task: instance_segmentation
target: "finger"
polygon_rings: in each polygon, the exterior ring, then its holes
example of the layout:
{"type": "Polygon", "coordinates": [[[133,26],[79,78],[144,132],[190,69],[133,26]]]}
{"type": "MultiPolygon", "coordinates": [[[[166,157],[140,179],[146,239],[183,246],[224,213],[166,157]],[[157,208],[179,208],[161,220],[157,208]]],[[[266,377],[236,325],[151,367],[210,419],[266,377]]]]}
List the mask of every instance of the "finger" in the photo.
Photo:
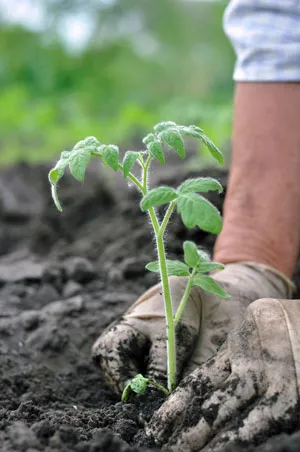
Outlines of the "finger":
{"type": "Polygon", "coordinates": [[[249,377],[248,381],[241,381],[237,375],[231,375],[221,387],[213,392],[201,405],[201,401],[197,400],[190,404],[186,412],[184,423],[182,425],[182,432],[174,436],[170,441],[176,448],[181,448],[187,450],[201,450],[204,446],[229,419],[236,418],[238,413],[256,396],[256,386],[254,383],[255,379],[249,377]],[[190,428],[191,422],[192,418],[194,424],[190,428]]]}
{"type": "MultiPolygon", "coordinates": [[[[147,377],[166,384],[167,378],[167,338],[164,330],[163,334],[157,336],[153,338],[149,353],[149,359],[147,371],[147,377]]],[[[192,352],[198,333],[196,329],[181,322],[176,329],[176,371],[177,383],[181,376],[184,365],[186,364],[192,352]]]]}
{"type": "Polygon", "coordinates": [[[146,429],[146,433],[159,443],[166,441],[174,431],[181,427],[184,419],[186,411],[194,397],[198,400],[198,406],[200,405],[203,398],[221,384],[228,377],[230,370],[229,362],[227,358],[226,349],[219,353],[217,357],[213,358],[204,365],[199,368],[183,380],[181,384],[162,406],[154,415],[146,429]]]}
{"type": "Polygon", "coordinates": [[[121,322],[111,327],[99,337],[92,347],[92,356],[94,361],[100,368],[104,374],[106,383],[111,387],[113,391],[119,394],[122,392],[127,381],[138,373],[142,372],[143,359],[149,347],[149,341],[145,335],[125,322],[121,322]]]}
{"type": "Polygon", "coordinates": [[[236,428],[232,428],[232,424],[225,430],[210,442],[204,450],[218,452],[224,451],[224,445],[229,445],[233,446],[239,444],[240,446],[252,443],[258,443],[262,440],[273,435],[279,431],[285,431],[289,432],[296,428],[298,420],[297,403],[295,402],[294,407],[281,403],[281,407],[274,403],[274,397],[268,397],[254,407],[246,417],[241,417],[236,428]]]}

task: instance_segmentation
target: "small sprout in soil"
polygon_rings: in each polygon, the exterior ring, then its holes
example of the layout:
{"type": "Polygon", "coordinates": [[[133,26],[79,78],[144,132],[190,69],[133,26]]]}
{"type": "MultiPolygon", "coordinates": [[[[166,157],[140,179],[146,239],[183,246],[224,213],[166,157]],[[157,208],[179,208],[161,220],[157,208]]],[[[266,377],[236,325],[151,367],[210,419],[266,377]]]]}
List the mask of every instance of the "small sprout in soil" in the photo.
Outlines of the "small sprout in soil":
{"type": "Polygon", "coordinates": [[[143,394],[147,391],[146,390],[149,385],[154,387],[161,391],[164,395],[168,396],[169,394],[168,390],[164,388],[164,387],[153,380],[146,378],[141,374],[137,374],[133,379],[129,380],[124,389],[122,395],[122,399],[121,397],[122,402],[127,402],[129,396],[130,390],[137,394],[143,394]]]}
{"type": "Polygon", "coordinates": [[[94,137],[88,137],[77,143],[71,151],[64,151],[56,165],[49,173],[52,195],[55,204],[58,210],[63,211],[57,193],[57,185],[68,166],[73,177],[83,183],[87,166],[91,158],[95,156],[114,171],[121,171],[123,177],[136,186],[142,196],[140,207],[143,212],[147,212],[154,231],[157,255],[157,261],[147,264],[146,268],[150,271],[159,273],[161,281],[166,318],[167,344],[167,365],[168,391],[156,383],[145,379],[140,374],[126,386],[122,397],[126,399],[129,389],[140,393],[144,391],[149,384],[157,387],[164,392],[172,392],[176,385],[176,346],[175,333],[192,287],[196,285],[205,291],[227,299],[231,298],[214,279],[205,273],[224,268],[222,264],[210,261],[206,253],[198,249],[196,244],[190,241],[185,241],[183,245],[184,257],[184,262],[167,259],[164,238],[166,229],[173,213],[176,208],[187,228],[198,227],[203,230],[217,235],[222,229],[222,219],[218,210],[204,197],[198,193],[205,193],[212,190],[221,193],[223,189],[220,183],[215,178],[203,177],[185,180],[179,187],[162,186],[149,189],[149,176],[150,164],[154,159],[165,165],[165,152],[167,148],[172,148],[182,160],[185,156],[184,137],[189,136],[200,140],[208,149],[213,157],[222,165],[223,159],[222,153],[204,133],[202,129],[194,125],[186,126],[169,121],[156,124],[153,132],[148,134],[143,140],[146,149],[142,151],[127,151],[121,161],[118,146],[102,144],[94,137]],[[187,284],[182,299],[176,312],[173,312],[172,302],[168,276],[182,276],[187,277],[187,284]],[[156,210],[157,206],[166,206],[164,217],[160,219],[156,210]],[[138,164],[141,170],[141,176],[137,177],[131,170],[138,164]]]}

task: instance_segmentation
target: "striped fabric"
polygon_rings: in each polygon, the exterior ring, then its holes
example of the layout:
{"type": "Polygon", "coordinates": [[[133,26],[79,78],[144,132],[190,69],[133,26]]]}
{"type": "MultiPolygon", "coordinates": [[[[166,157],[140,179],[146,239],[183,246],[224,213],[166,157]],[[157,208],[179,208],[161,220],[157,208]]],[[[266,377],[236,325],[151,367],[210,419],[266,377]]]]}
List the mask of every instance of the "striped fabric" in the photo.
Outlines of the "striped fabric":
{"type": "Polygon", "coordinates": [[[231,0],[224,15],[224,29],[234,47],[237,57],[234,73],[234,80],[239,81],[300,81],[300,0],[231,0]]]}

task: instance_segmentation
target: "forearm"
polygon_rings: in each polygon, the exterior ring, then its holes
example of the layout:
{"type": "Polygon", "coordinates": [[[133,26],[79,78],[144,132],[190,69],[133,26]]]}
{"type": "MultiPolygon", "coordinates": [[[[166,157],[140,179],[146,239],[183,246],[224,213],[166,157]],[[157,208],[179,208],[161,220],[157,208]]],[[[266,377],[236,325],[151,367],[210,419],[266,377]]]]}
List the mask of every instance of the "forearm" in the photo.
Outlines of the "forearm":
{"type": "Polygon", "coordinates": [[[290,277],[293,272],[299,248],[300,230],[300,83],[238,83],[236,89],[234,116],[232,167],[224,209],[224,225],[215,247],[214,259],[222,262],[253,261],[273,266],[290,277]]]}

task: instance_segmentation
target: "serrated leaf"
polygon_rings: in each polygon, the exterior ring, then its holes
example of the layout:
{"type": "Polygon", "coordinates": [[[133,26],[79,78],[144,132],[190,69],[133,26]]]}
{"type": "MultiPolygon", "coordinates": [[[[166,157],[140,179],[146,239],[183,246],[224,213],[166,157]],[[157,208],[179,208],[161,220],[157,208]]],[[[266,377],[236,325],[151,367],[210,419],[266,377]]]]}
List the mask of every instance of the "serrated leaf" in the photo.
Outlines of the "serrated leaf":
{"type": "Polygon", "coordinates": [[[155,125],[154,128],[155,133],[157,133],[157,134],[171,127],[176,127],[176,123],[172,121],[168,121],[166,122],[161,122],[155,125]]]}
{"type": "Polygon", "coordinates": [[[152,207],[161,205],[165,204],[174,200],[178,197],[177,191],[174,189],[170,187],[166,186],[162,186],[153,189],[148,192],[142,199],[140,205],[142,211],[145,211],[152,207]]]}
{"type": "Polygon", "coordinates": [[[144,137],[142,141],[143,143],[147,145],[156,139],[153,133],[150,133],[144,137]]]}
{"type": "Polygon", "coordinates": [[[205,273],[216,270],[221,270],[225,268],[223,264],[215,262],[201,262],[197,267],[197,271],[199,271],[199,273],[205,273]]]}
{"type": "Polygon", "coordinates": [[[85,172],[91,156],[91,151],[82,147],[75,149],[74,147],[69,156],[69,166],[71,173],[75,179],[76,179],[81,182],[85,181],[84,180],[85,172]]]}
{"type": "Polygon", "coordinates": [[[118,171],[119,157],[119,150],[117,146],[113,145],[107,145],[102,148],[102,146],[100,146],[101,152],[108,166],[110,166],[114,171],[118,171]]]}
{"type": "Polygon", "coordinates": [[[133,391],[138,394],[142,394],[146,391],[148,383],[148,379],[147,379],[141,374],[137,374],[130,382],[130,387],[132,390],[133,391]]]}
{"type": "Polygon", "coordinates": [[[178,155],[182,158],[186,157],[185,156],[184,143],[181,135],[177,128],[173,127],[171,127],[161,132],[159,136],[162,140],[163,141],[169,146],[173,148],[178,155]]]}
{"type": "Polygon", "coordinates": [[[179,126],[179,129],[182,135],[189,136],[200,139],[202,135],[204,132],[202,129],[197,126],[193,125],[189,125],[191,126],[179,126]]]}
{"type": "Polygon", "coordinates": [[[183,245],[184,251],[184,260],[189,267],[194,268],[196,267],[200,259],[198,252],[197,246],[194,242],[190,241],[185,241],[183,245]]]}
{"type": "Polygon", "coordinates": [[[220,194],[223,190],[223,188],[219,181],[213,178],[205,177],[200,177],[202,178],[190,179],[189,179],[182,183],[178,188],[178,192],[184,194],[184,193],[201,192],[207,192],[213,190],[217,190],[220,194]]]}
{"type": "Polygon", "coordinates": [[[81,141],[77,142],[73,148],[73,150],[84,149],[85,146],[84,141],[85,140],[79,140],[81,141]]]}
{"type": "Polygon", "coordinates": [[[217,234],[221,231],[222,227],[222,220],[220,214],[216,208],[206,199],[199,195],[195,193],[188,193],[186,194],[179,194],[177,202],[177,208],[179,213],[181,214],[182,220],[186,227],[191,228],[197,226],[203,230],[212,233],[217,234]]]}
{"type": "Polygon", "coordinates": [[[208,276],[204,275],[197,274],[193,279],[193,283],[194,287],[195,285],[200,287],[207,292],[214,294],[222,298],[230,299],[230,295],[226,293],[222,287],[218,284],[216,282],[214,279],[208,276]]]}
{"type": "Polygon", "coordinates": [[[221,164],[223,164],[223,155],[222,153],[214,143],[203,133],[201,136],[201,139],[202,141],[208,149],[211,155],[221,164]]]}
{"type": "Polygon", "coordinates": [[[100,143],[97,138],[93,136],[89,136],[84,139],[84,143],[85,147],[91,147],[91,149],[95,148],[96,149],[100,144],[100,143]]]}
{"type": "Polygon", "coordinates": [[[141,153],[134,151],[126,151],[126,152],[123,159],[123,175],[125,180],[135,163],[141,153]]]}
{"type": "Polygon", "coordinates": [[[182,135],[191,136],[195,138],[200,139],[207,147],[213,157],[221,164],[223,163],[223,155],[222,153],[215,144],[211,141],[209,137],[207,137],[202,129],[196,126],[192,125],[190,126],[178,126],[179,129],[182,134],[182,135]]]}
{"type": "Polygon", "coordinates": [[[161,164],[165,164],[165,160],[164,153],[162,147],[162,146],[159,140],[154,140],[147,145],[147,148],[152,156],[158,160],[161,164]]]}
{"type": "Polygon", "coordinates": [[[70,152],[64,150],[61,154],[59,161],[58,161],[53,169],[51,169],[48,175],[48,178],[51,185],[51,192],[53,200],[55,204],[55,205],[59,211],[62,211],[62,208],[58,198],[57,189],[57,184],[59,180],[63,177],[65,169],[68,165],[69,161],[70,152]]]}
{"type": "MultiPolygon", "coordinates": [[[[166,259],[167,272],[168,276],[188,276],[189,274],[189,267],[185,264],[182,262],[175,260],[170,260],[166,259]]],[[[160,272],[159,263],[158,261],[153,261],[146,265],[146,269],[152,272],[158,273],[160,272]]]]}
{"type": "Polygon", "coordinates": [[[61,177],[63,177],[65,169],[69,162],[70,151],[63,151],[61,154],[60,158],[53,169],[50,170],[48,177],[51,184],[56,184],[61,177]]]}

